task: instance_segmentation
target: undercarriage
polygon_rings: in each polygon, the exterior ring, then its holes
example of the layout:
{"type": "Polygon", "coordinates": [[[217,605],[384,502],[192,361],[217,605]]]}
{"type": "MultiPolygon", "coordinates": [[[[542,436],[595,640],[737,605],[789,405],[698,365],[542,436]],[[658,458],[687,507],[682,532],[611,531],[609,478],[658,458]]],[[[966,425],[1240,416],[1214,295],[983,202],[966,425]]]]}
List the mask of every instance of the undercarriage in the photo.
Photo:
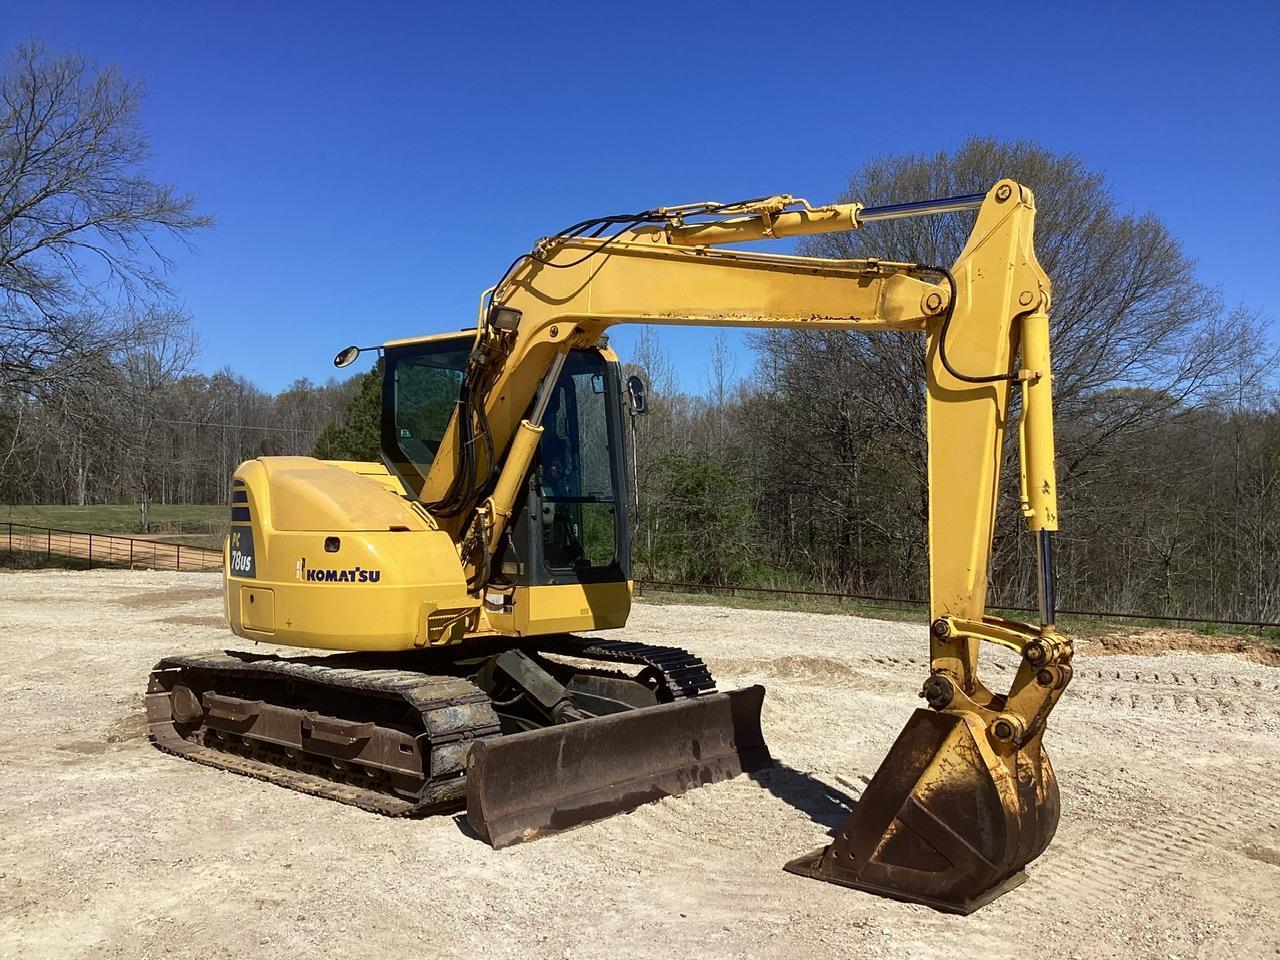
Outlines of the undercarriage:
{"type": "Polygon", "coordinates": [[[150,731],[158,748],[185,758],[390,816],[451,812],[466,806],[472,827],[496,847],[605,817],[622,809],[772,764],[760,730],[761,687],[718,694],[706,664],[682,649],[560,635],[515,647],[508,641],[479,655],[469,646],[464,659],[446,650],[396,654],[343,654],[286,658],[231,652],[165,658],[153,669],[146,698],[150,731]]]}

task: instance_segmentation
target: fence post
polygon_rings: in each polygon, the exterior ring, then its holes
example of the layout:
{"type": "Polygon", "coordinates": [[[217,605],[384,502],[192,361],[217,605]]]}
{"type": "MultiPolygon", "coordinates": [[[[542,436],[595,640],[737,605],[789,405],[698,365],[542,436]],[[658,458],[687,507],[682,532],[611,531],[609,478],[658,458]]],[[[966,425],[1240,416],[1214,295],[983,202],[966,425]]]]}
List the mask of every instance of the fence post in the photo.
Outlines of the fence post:
{"type": "Polygon", "coordinates": [[[134,541],[131,537],[129,540],[129,569],[132,570],[134,566],[134,541]]]}
{"type": "Polygon", "coordinates": [[[88,537],[88,566],[90,570],[92,570],[93,564],[93,536],[91,532],[88,537]]]}
{"type": "Polygon", "coordinates": [[[52,532],[51,528],[47,528],[47,558],[51,558],[52,554],[51,549],[51,536],[52,532]]]}
{"type": "Polygon", "coordinates": [[[181,544],[177,544],[176,553],[176,570],[179,571],[181,570],[181,544]]]}

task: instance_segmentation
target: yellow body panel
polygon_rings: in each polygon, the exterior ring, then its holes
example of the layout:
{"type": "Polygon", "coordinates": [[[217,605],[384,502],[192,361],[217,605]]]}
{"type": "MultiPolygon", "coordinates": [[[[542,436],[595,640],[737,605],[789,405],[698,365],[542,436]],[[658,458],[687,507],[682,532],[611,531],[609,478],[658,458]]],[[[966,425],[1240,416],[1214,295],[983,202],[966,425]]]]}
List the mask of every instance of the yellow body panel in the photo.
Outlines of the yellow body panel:
{"type": "Polygon", "coordinates": [[[382,465],[323,461],[301,457],[269,457],[246,462],[235,473],[236,486],[242,483],[246,501],[232,505],[248,511],[248,519],[234,520],[224,557],[227,617],[234,634],[251,640],[334,650],[397,651],[501,635],[526,636],[625,626],[631,603],[631,582],[517,587],[505,612],[486,609],[468,591],[458,552],[448,534],[438,530],[417,505],[398,492],[399,486],[382,465]],[[231,562],[233,553],[247,549],[253,554],[252,577],[231,562]],[[337,540],[337,550],[326,551],[326,542],[337,540]]]}
{"type": "Polygon", "coordinates": [[[242,627],[247,631],[262,634],[275,634],[274,589],[243,585],[239,589],[239,616],[242,627]]]}
{"type": "Polygon", "coordinates": [[[390,492],[398,496],[402,493],[402,487],[400,483],[388,470],[382,463],[358,461],[325,460],[324,463],[373,480],[390,492]]]}
{"type": "MultiPolygon", "coordinates": [[[[274,529],[284,531],[383,531],[395,528],[416,531],[432,529],[426,516],[409,508],[401,495],[377,480],[377,475],[362,475],[347,468],[306,457],[274,457],[255,461],[269,478],[269,482],[259,488],[260,506],[271,514],[274,529]]],[[[253,468],[244,475],[236,474],[238,479],[247,479],[253,468]]]]}
{"type": "Polygon", "coordinates": [[[385,651],[409,649],[432,641],[427,618],[444,610],[474,617],[480,603],[468,594],[457,551],[448,535],[437,530],[412,503],[391,492],[374,470],[367,476],[341,466],[301,457],[271,457],[245,462],[234,474],[246,496],[247,520],[233,521],[225,567],[228,618],[234,633],[247,639],[326,649],[385,651]],[[252,577],[232,566],[231,555],[248,545],[253,557],[252,577]],[[326,539],[337,549],[326,551],[326,539]]]}
{"type": "Polygon", "coordinates": [[[618,628],[625,626],[631,607],[633,585],[631,581],[517,587],[513,592],[511,602],[503,613],[486,605],[484,615],[490,627],[499,634],[511,636],[531,636],[588,630],[618,628]]]}

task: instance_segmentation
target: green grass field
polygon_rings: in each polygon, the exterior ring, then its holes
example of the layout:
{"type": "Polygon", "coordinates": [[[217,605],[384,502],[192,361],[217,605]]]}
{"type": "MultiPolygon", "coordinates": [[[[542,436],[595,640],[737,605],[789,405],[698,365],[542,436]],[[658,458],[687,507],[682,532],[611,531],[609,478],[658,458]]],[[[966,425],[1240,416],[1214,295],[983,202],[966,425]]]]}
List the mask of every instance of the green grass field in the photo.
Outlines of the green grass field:
{"type": "MultiPolygon", "coordinates": [[[[65,530],[138,536],[142,536],[140,511],[135,503],[85,506],[53,505],[0,505],[0,524],[15,523],[65,530]]],[[[195,505],[153,505],[150,511],[151,531],[146,537],[213,548],[220,548],[228,526],[229,513],[225,506],[195,505]]]]}

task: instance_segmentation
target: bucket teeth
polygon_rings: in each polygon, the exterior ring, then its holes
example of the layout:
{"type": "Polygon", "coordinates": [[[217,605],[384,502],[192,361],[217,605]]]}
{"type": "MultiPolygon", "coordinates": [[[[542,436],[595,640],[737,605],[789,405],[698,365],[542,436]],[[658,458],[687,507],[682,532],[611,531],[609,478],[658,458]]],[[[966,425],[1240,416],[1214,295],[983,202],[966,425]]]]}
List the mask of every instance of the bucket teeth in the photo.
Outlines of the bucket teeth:
{"type": "Polygon", "coordinates": [[[1059,811],[1058,785],[1038,739],[1002,754],[993,749],[981,720],[966,713],[917,710],[904,728],[856,806],[830,845],[786,864],[789,872],[966,915],[1025,880],[1022,868],[1044,850],[1056,830],[1059,811]]]}

